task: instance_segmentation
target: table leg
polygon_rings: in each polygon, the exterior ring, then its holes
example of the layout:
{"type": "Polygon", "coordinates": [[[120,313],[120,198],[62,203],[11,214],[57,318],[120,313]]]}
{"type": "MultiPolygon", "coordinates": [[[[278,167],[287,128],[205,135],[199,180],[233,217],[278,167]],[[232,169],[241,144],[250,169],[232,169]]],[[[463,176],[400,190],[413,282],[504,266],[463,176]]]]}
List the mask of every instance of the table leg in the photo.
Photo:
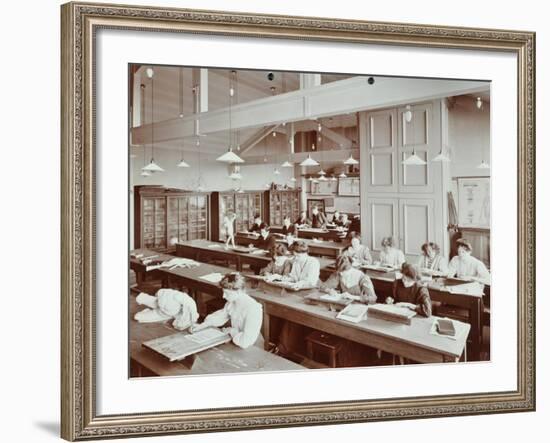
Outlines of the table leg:
{"type": "Polygon", "coordinates": [[[476,299],[471,302],[469,316],[470,316],[471,332],[470,330],[472,345],[472,350],[473,360],[478,361],[481,359],[481,312],[482,306],[481,299],[476,299]]]}
{"type": "Polygon", "coordinates": [[[263,314],[262,333],[264,340],[264,348],[265,350],[269,350],[271,341],[270,338],[270,317],[267,311],[265,304],[263,304],[263,314]]]}

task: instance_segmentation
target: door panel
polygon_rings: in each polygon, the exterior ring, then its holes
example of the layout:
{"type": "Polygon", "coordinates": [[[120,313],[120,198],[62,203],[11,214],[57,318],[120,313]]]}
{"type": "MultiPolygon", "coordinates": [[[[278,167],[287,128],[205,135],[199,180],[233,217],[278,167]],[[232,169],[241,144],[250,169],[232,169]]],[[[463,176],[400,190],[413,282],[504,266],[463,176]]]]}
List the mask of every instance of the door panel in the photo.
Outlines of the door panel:
{"type": "Polygon", "coordinates": [[[369,113],[366,119],[366,138],[367,178],[366,183],[367,192],[396,192],[398,187],[397,180],[396,159],[397,145],[397,109],[390,109],[369,113]]]}
{"type": "Polygon", "coordinates": [[[398,232],[398,199],[384,199],[374,198],[369,200],[368,211],[368,242],[369,248],[373,251],[380,251],[381,247],[381,240],[386,236],[396,237],[398,232]]]}
{"type": "Polygon", "coordinates": [[[421,248],[422,244],[431,241],[435,241],[434,228],[434,202],[430,199],[401,199],[399,202],[400,218],[400,240],[401,238],[400,246],[407,257],[407,259],[415,263],[420,255],[421,248]]]}

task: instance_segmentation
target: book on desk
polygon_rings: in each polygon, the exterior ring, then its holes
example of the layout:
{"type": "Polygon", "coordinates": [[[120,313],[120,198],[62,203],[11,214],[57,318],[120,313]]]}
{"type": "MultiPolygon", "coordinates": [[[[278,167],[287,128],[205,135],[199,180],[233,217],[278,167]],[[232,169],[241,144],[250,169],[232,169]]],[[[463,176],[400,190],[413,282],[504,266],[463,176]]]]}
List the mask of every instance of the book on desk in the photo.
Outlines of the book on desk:
{"type": "Polygon", "coordinates": [[[178,333],[158,338],[144,342],[142,346],[151,350],[163,356],[172,362],[181,360],[191,355],[231,341],[231,336],[216,328],[208,328],[193,334],[182,333],[178,333]]]}
{"type": "Polygon", "coordinates": [[[412,317],[416,315],[415,311],[407,307],[389,304],[376,304],[368,307],[368,311],[367,316],[377,318],[384,320],[410,325],[412,317]]]}

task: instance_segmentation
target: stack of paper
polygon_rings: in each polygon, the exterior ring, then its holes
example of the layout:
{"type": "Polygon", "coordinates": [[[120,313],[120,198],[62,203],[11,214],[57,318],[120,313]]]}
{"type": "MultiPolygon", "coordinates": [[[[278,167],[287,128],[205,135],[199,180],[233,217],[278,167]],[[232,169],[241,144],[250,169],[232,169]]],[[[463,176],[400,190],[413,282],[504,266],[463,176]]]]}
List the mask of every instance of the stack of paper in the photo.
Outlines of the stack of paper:
{"type": "Polygon", "coordinates": [[[200,278],[211,283],[219,284],[223,277],[223,276],[221,273],[212,273],[201,276],[200,278]]]}

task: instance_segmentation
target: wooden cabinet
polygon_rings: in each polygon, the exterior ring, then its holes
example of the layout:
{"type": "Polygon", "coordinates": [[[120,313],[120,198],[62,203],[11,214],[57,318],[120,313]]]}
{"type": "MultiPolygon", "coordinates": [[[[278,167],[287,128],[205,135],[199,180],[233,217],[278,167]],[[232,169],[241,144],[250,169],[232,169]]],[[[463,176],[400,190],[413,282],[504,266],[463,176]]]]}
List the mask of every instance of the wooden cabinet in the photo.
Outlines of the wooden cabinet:
{"type": "Polygon", "coordinates": [[[134,247],[158,250],[167,250],[173,248],[176,242],[195,239],[209,239],[209,195],[205,193],[195,193],[182,190],[165,188],[158,186],[136,186],[134,196],[134,247]]]}
{"type": "Polygon", "coordinates": [[[271,226],[279,226],[283,224],[283,219],[286,215],[290,216],[292,223],[299,217],[301,207],[300,206],[300,198],[301,190],[291,189],[289,190],[273,190],[265,191],[264,197],[265,201],[265,207],[264,220],[271,226]]]}
{"type": "Polygon", "coordinates": [[[226,236],[223,227],[223,220],[226,213],[230,211],[236,213],[235,228],[235,232],[246,230],[252,225],[256,214],[263,215],[263,208],[262,199],[263,191],[246,191],[242,192],[230,191],[225,192],[213,192],[211,196],[212,230],[212,241],[226,241],[226,236]]]}

